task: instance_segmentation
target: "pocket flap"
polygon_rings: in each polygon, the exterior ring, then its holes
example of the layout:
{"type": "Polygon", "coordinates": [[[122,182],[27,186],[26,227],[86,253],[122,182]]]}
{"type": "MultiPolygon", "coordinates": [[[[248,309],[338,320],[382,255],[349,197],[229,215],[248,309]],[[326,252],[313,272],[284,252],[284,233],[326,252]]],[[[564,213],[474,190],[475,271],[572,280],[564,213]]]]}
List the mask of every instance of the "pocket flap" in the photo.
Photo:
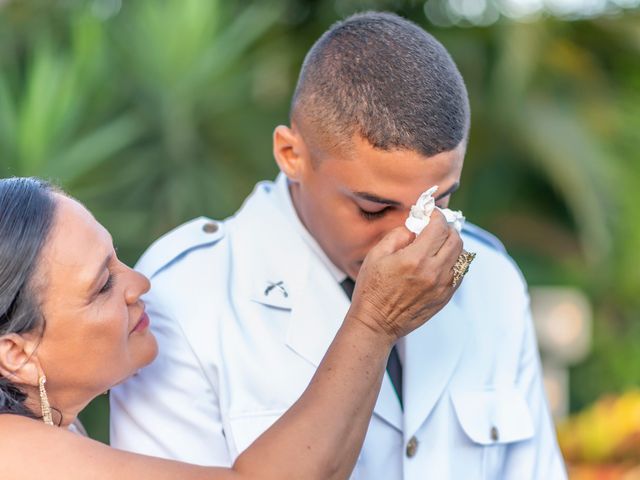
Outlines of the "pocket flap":
{"type": "Polygon", "coordinates": [[[284,410],[278,410],[274,411],[267,411],[240,415],[229,418],[229,422],[236,449],[238,454],[245,450],[256,439],[276,422],[285,412],[284,410]]]}
{"type": "MultiPolygon", "coordinates": [[[[235,415],[228,419],[236,449],[236,456],[243,452],[247,448],[263,433],[271,427],[287,410],[269,410],[267,411],[235,415]]],[[[357,464],[349,480],[358,480],[360,477],[358,471],[357,464]]],[[[358,462],[361,460],[359,456],[358,462]]]]}
{"type": "Polygon", "coordinates": [[[479,444],[486,445],[501,444],[522,441],[533,437],[534,429],[531,415],[528,405],[520,391],[514,387],[473,391],[462,391],[452,392],[451,397],[458,420],[463,430],[471,440],[479,444]]]}

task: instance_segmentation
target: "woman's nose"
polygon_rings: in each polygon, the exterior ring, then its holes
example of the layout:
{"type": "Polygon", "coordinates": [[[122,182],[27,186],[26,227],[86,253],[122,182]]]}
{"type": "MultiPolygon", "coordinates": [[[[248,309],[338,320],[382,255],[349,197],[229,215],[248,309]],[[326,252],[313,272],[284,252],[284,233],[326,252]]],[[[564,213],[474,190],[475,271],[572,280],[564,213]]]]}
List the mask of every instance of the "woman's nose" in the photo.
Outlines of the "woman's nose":
{"type": "Polygon", "coordinates": [[[142,295],[148,292],[150,288],[150,283],[146,276],[130,268],[131,279],[132,277],[131,283],[127,289],[125,294],[127,303],[130,304],[136,303],[142,295]]]}

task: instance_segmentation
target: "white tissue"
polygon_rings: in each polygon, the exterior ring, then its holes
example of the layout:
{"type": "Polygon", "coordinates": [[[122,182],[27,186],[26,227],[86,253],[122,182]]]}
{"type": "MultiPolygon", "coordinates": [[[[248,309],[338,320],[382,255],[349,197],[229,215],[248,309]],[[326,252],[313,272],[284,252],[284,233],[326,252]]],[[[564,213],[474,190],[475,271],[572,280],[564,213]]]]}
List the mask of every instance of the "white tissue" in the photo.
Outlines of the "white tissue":
{"type": "Polygon", "coordinates": [[[465,219],[461,211],[455,211],[448,209],[442,209],[435,206],[435,201],[432,195],[438,190],[438,186],[434,186],[421,194],[415,205],[412,206],[408,217],[405,222],[405,227],[417,235],[429,224],[431,215],[436,207],[443,213],[448,223],[454,227],[459,233],[462,229],[465,219]]]}

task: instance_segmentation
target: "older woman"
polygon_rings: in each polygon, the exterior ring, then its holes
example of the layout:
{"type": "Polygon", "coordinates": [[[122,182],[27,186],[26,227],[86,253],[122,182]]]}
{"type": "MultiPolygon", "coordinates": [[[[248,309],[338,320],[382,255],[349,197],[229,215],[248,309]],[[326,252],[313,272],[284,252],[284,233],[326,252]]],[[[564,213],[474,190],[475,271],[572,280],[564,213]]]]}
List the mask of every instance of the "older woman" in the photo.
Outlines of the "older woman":
{"type": "Polygon", "coordinates": [[[371,251],[362,268],[351,309],[307,390],[292,408],[239,457],[231,469],[203,467],[123,452],[86,438],[70,430],[79,412],[94,398],[152,361],[158,349],[140,298],[150,287],[147,279],[118,260],[109,234],[81,204],[41,180],[26,178],[0,179],[0,414],[0,477],[27,479],[279,479],[347,479],[356,460],[379,389],[388,354],[396,340],[424,323],[446,304],[454,293],[452,268],[461,251],[461,239],[438,212],[427,229],[416,238],[404,229],[395,230],[371,251]]]}

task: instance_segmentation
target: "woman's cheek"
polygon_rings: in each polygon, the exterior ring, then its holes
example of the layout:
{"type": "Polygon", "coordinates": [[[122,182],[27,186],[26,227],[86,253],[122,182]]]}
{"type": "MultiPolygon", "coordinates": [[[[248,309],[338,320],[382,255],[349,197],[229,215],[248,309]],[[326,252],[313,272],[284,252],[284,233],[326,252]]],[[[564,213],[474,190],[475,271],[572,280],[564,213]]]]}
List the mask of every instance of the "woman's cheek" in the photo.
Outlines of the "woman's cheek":
{"type": "Polygon", "coordinates": [[[90,334],[94,343],[101,345],[100,350],[106,353],[106,358],[113,358],[116,362],[119,356],[121,357],[126,346],[128,338],[128,318],[119,305],[113,305],[105,304],[99,310],[99,320],[95,324],[96,328],[90,334]]]}

